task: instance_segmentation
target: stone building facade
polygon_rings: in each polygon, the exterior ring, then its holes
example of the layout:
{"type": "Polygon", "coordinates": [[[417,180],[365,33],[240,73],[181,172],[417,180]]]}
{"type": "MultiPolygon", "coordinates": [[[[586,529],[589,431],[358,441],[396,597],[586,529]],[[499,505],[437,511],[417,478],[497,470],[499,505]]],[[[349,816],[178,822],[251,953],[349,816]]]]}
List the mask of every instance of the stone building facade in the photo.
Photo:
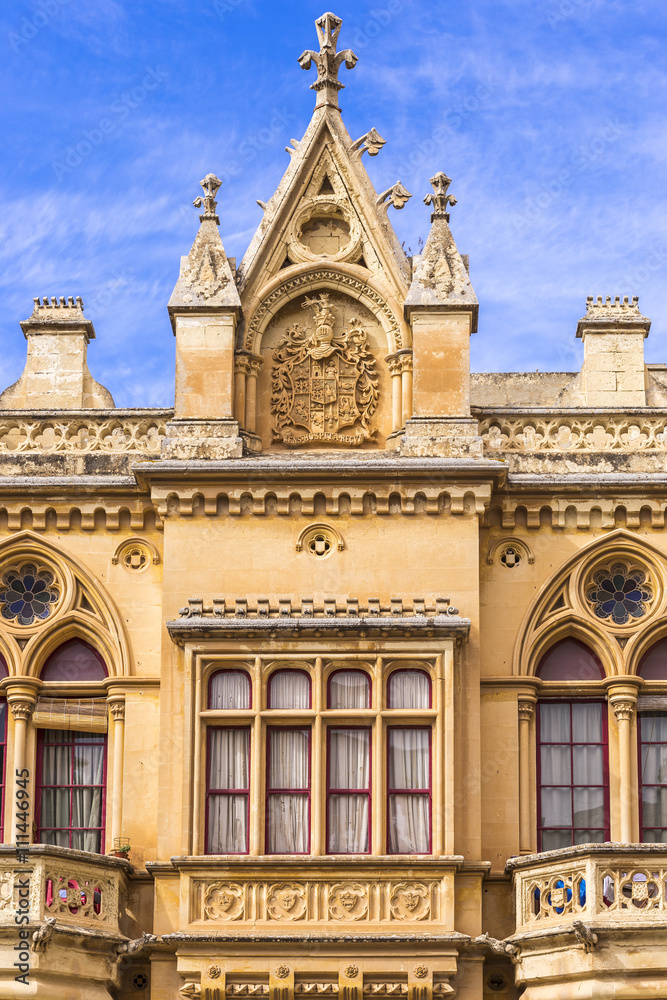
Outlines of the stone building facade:
{"type": "Polygon", "coordinates": [[[642,345],[651,325],[634,298],[589,298],[575,334],[583,340],[584,367],[577,373],[471,375],[468,349],[479,311],[467,264],[450,231],[450,179],[442,172],[431,178],[431,229],[421,255],[407,258],[387,215],[411,196],[400,182],[377,194],[362,159],[380,153],[385,141],[374,128],[353,142],[338,110],[339,74],[357,62],[351,50],[336,51],[341,20],[327,13],[316,22],[320,46],[298,60],[316,71],[314,116],[302,140],[291,142],[289,167],[240,266],[226,255],[219,231],[216,175],[204,177],[199,230],[168,302],[176,346],[175,409],[119,409],[87,370],[87,348],[96,335],[80,299],[38,299],[22,328],[28,345],[25,372],[0,398],[0,730],[3,784],[0,883],[0,993],[70,1000],[321,996],[547,1000],[667,997],[667,540],[667,365],[645,365],[642,345]]]}

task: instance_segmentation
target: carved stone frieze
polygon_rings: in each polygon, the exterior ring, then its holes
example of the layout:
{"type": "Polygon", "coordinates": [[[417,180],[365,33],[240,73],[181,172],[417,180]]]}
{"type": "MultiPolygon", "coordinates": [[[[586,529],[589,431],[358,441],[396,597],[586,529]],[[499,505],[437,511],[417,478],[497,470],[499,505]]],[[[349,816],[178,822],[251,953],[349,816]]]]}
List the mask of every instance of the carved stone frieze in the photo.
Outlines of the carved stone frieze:
{"type": "Polygon", "coordinates": [[[330,917],[335,920],[361,920],[368,916],[369,885],[355,882],[342,882],[330,886],[328,893],[328,905],[330,917]]]}
{"type": "Polygon", "coordinates": [[[307,898],[307,888],[300,883],[290,882],[272,884],[268,889],[267,912],[269,918],[278,921],[284,921],[301,920],[306,916],[308,903],[307,898]]]}
{"type": "Polygon", "coordinates": [[[358,320],[351,319],[347,330],[336,330],[336,312],[327,293],[321,293],[317,299],[305,298],[302,307],[313,310],[314,330],[297,324],[289,327],[273,356],[271,407],[274,439],[292,446],[314,442],[360,444],[373,438],[375,431],[370,422],[378,403],[378,377],[373,356],[366,347],[366,331],[358,320]]]}
{"type": "Polygon", "coordinates": [[[541,416],[530,414],[525,416],[485,415],[480,418],[479,425],[485,452],[521,452],[525,453],[548,452],[667,452],[667,418],[659,416],[638,417],[615,414],[588,416],[548,414],[541,416]]]}
{"type": "Polygon", "coordinates": [[[389,900],[392,919],[403,921],[412,920],[423,920],[429,918],[431,911],[431,894],[430,887],[422,883],[404,881],[393,886],[389,900]]]}
{"type": "Polygon", "coordinates": [[[269,996],[269,987],[267,983],[231,983],[226,986],[226,996],[269,996]]]}
{"type": "Polygon", "coordinates": [[[30,452],[47,453],[89,454],[94,453],[119,454],[134,453],[146,455],[159,453],[162,439],[166,434],[166,420],[161,417],[127,417],[89,416],[83,417],[74,415],[66,417],[36,419],[29,417],[16,416],[0,418],[0,454],[26,453],[30,452]]]}
{"type": "Polygon", "coordinates": [[[205,919],[216,920],[235,920],[240,919],[244,916],[245,904],[243,886],[237,883],[219,881],[211,884],[205,889],[203,906],[205,919]]]}

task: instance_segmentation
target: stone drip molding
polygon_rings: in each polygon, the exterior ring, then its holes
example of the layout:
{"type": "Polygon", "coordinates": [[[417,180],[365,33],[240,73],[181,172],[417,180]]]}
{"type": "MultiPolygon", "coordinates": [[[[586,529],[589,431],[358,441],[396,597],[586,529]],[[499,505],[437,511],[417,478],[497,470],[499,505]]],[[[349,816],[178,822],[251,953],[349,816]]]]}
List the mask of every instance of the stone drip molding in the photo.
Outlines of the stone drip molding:
{"type": "Polygon", "coordinates": [[[94,453],[115,454],[159,455],[162,440],[166,435],[166,422],[172,417],[172,411],[136,411],[95,410],[91,411],[64,411],[42,416],[34,411],[0,411],[0,454],[39,453],[63,453],[81,455],[94,453]]]}
{"type": "Polygon", "coordinates": [[[541,412],[518,415],[512,414],[480,415],[479,432],[483,439],[485,456],[493,457],[496,453],[515,452],[527,454],[544,453],[564,454],[575,452],[604,453],[611,452],[635,453],[640,452],[667,453],[667,415],[663,410],[651,415],[610,413],[595,415],[541,412]]]}
{"type": "Polygon", "coordinates": [[[214,486],[190,486],[185,488],[153,487],[152,498],[160,517],[187,516],[253,515],[258,516],[332,516],[450,514],[456,515],[483,514],[490,499],[491,488],[489,483],[450,485],[445,490],[437,486],[405,483],[399,486],[395,483],[356,487],[350,484],[334,486],[329,483],[308,487],[297,484],[246,484],[222,490],[214,486]]]}
{"type": "Polygon", "coordinates": [[[316,604],[312,598],[301,598],[300,602],[294,602],[288,597],[273,602],[268,598],[260,598],[250,603],[247,598],[213,598],[210,605],[205,605],[202,598],[188,598],[188,606],[178,610],[180,618],[232,618],[245,620],[294,619],[365,618],[458,617],[458,609],[451,606],[449,598],[439,596],[429,601],[423,597],[414,597],[410,602],[397,597],[383,603],[379,598],[369,597],[364,605],[356,598],[332,598],[316,604]]]}

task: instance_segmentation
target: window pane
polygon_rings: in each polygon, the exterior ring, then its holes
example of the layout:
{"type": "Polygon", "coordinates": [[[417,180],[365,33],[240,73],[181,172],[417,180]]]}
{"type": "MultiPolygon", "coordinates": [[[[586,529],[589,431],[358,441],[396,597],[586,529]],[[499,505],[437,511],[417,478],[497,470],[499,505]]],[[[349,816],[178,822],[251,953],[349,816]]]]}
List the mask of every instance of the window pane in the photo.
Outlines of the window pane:
{"type": "Polygon", "coordinates": [[[567,639],[560,642],[549,651],[539,666],[537,674],[542,680],[553,681],[575,681],[598,680],[604,678],[604,672],[592,652],[582,645],[575,641],[567,639]]]}
{"type": "Polygon", "coordinates": [[[71,849],[85,851],[91,853],[99,853],[101,849],[101,831],[97,830],[82,830],[78,831],[73,831],[71,837],[71,849]]]}
{"type": "Polygon", "coordinates": [[[642,742],[663,742],[667,743],[667,713],[653,713],[655,714],[642,713],[640,716],[641,736],[642,742]]]}
{"type": "Polygon", "coordinates": [[[540,713],[541,743],[569,743],[571,739],[570,716],[570,707],[569,703],[558,704],[554,702],[540,705],[540,713]]]}
{"type": "Polygon", "coordinates": [[[585,703],[579,704],[574,703],[572,707],[572,739],[574,743],[584,742],[599,743],[602,739],[602,705],[593,703],[589,704],[585,703]]]}
{"type": "Polygon", "coordinates": [[[329,826],[328,849],[329,853],[367,853],[369,849],[369,795],[339,795],[335,794],[329,796],[329,826]]]}
{"type": "Polygon", "coordinates": [[[590,785],[603,785],[603,746],[574,746],[572,751],[573,767],[573,784],[590,785]]]}
{"type": "Polygon", "coordinates": [[[542,851],[549,851],[556,850],[571,846],[572,842],[571,832],[569,830],[543,830],[541,847],[542,851]]]}
{"type": "Polygon", "coordinates": [[[411,854],[416,853],[428,853],[430,848],[429,800],[427,795],[394,794],[389,796],[389,848],[391,853],[411,854]]]}
{"type": "Polygon", "coordinates": [[[572,827],[571,794],[570,788],[564,788],[543,787],[541,791],[541,808],[542,812],[541,825],[545,827],[572,827]]]}
{"type": "Polygon", "coordinates": [[[571,751],[569,746],[560,746],[551,744],[541,747],[540,761],[541,765],[541,779],[543,784],[571,784],[571,751]]]}
{"type": "Polygon", "coordinates": [[[60,647],[49,657],[41,671],[41,680],[49,682],[62,681],[66,682],[89,681],[99,681],[107,678],[107,672],[102,660],[88,645],[78,640],[71,640],[60,647]]]}
{"type": "Polygon", "coordinates": [[[269,690],[269,708],[278,709],[308,709],[310,705],[310,680],[307,674],[297,670],[281,670],[276,672],[271,676],[269,690]]]}
{"type": "Polygon", "coordinates": [[[104,818],[103,806],[104,794],[104,769],[106,753],[106,737],[99,734],[41,729],[39,736],[41,771],[41,786],[38,790],[39,841],[97,853],[102,850],[104,818]]]}
{"type": "Polygon", "coordinates": [[[331,729],[329,735],[329,787],[335,789],[367,789],[369,785],[369,756],[370,734],[367,729],[357,729],[351,730],[331,729]]]}
{"type": "Polygon", "coordinates": [[[660,787],[644,787],[642,799],[642,818],[644,827],[667,827],[667,785],[660,787]]]}
{"type": "MultiPolygon", "coordinates": [[[[71,746],[51,745],[43,747],[42,766],[42,785],[71,785],[71,746]]],[[[61,735],[61,734],[54,731],[54,735],[61,735]]]]}
{"type": "Polygon", "coordinates": [[[589,843],[603,843],[605,839],[604,831],[601,829],[585,829],[583,830],[575,830],[573,844],[575,845],[589,843]]]}
{"type": "Polygon", "coordinates": [[[251,701],[250,697],[251,691],[250,680],[247,674],[242,671],[225,670],[214,674],[210,680],[209,701],[209,708],[222,710],[249,709],[251,701]]]}
{"type": "Polygon", "coordinates": [[[99,785],[103,781],[104,749],[102,745],[90,746],[75,746],[73,761],[73,785],[99,785]]]}
{"type": "Polygon", "coordinates": [[[250,735],[249,730],[236,729],[210,729],[209,789],[247,789],[249,785],[249,757],[250,735]]]}
{"type": "MultiPolygon", "coordinates": [[[[42,790],[41,799],[40,823],[43,828],[61,828],[68,829],[70,822],[70,802],[68,789],[58,789],[48,788],[42,790]]],[[[46,843],[51,843],[54,841],[42,841],[46,843]]],[[[62,846],[69,846],[67,842],[62,846]]]]}
{"type": "Polygon", "coordinates": [[[309,800],[306,794],[276,794],[268,796],[268,853],[307,853],[309,846],[309,800]]]}
{"type": "Polygon", "coordinates": [[[646,830],[644,833],[643,842],[650,843],[664,843],[667,838],[667,828],[654,830],[646,830]]]}
{"type": "Polygon", "coordinates": [[[397,670],[390,675],[388,686],[388,708],[393,709],[428,709],[430,705],[430,679],[425,672],[417,670],[397,670]]]}
{"type": "Polygon", "coordinates": [[[430,785],[429,751],[430,731],[422,729],[389,729],[389,787],[393,789],[428,789],[430,785]]]}
{"type": "Polygon", "coordinates": [[[247,839],[248,797],[244,795],[210,795],[208,809],[208,826],[207,853],[221,854],[226,853],[246,853],[248,848],[247,839]]]}
{"type": "Polygon", "coordinates": [[[309,730],[283,730],[275,729],[269,731],[269,789],[307,789],[309,785],[309,730]]]}
{"type": "Polygon", "coordinates": [[[603,827],[605,823],[604,810],[604,796],[602,788],[580,788],[574,788],[573,794],[574,808],[574,827],[603,827]]]}
{"type": "Polygon", "coordinates": [[[345,709],[366,708],[370,707],[370,687],[368,675],[355,669],[348,671],[338,671],[332,674],[329,683],[329,701],[328,708],[333,709],[345,709]]]}

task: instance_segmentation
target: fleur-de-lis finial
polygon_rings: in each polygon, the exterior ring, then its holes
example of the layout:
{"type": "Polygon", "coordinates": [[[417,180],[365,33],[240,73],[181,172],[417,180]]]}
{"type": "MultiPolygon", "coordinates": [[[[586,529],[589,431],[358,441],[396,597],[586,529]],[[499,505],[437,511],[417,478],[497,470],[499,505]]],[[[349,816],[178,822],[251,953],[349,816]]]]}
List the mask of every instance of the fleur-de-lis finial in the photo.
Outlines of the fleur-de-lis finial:
{"type": "Polygon", "coordinates": [[[429,193],[424,199],[424,203],[433,207],[431,218],[432,223],[438,218],[444,218],[448,223],[450,218],[447,208],[456,204],[457,199],[447,193],[452,180],[443,172],[439,172],[430,179],[430,183],[434,190],[433,194],[429,193]]]}
{"type": "Polygon", "coordinates": [[[337,53],[336,49],[342,23],[342,19],[328,11],[315,21],[320,46],[319,52],[307,50],[297,59],[303,69],[308,70],[314,62],[318,72],[318,78],[311,86],[318,94],[316,108],[328,105],[338,108],[338,91],[345,86],[338,80],[339,69],[344,61],[347,68],[352,69],[359,59],[352,50],[347,49],[337,53]],[[325,91],[321,96],[319,91],[325,91]]]}
{"type": "Polygon", "coordinates": [[[204,199],[200,196],[195,199],[193,203],[194,207],[199,208],[203,205],[204,211],[200,218],[200,223],[207,219],[212,219],[219,226],[219,219],[216,213],[217,203],[215,196],[222,183],[220,179],[213,173],[208,173],[205,178],[200,181],[201,186],[204,191],[204,199]]]}

